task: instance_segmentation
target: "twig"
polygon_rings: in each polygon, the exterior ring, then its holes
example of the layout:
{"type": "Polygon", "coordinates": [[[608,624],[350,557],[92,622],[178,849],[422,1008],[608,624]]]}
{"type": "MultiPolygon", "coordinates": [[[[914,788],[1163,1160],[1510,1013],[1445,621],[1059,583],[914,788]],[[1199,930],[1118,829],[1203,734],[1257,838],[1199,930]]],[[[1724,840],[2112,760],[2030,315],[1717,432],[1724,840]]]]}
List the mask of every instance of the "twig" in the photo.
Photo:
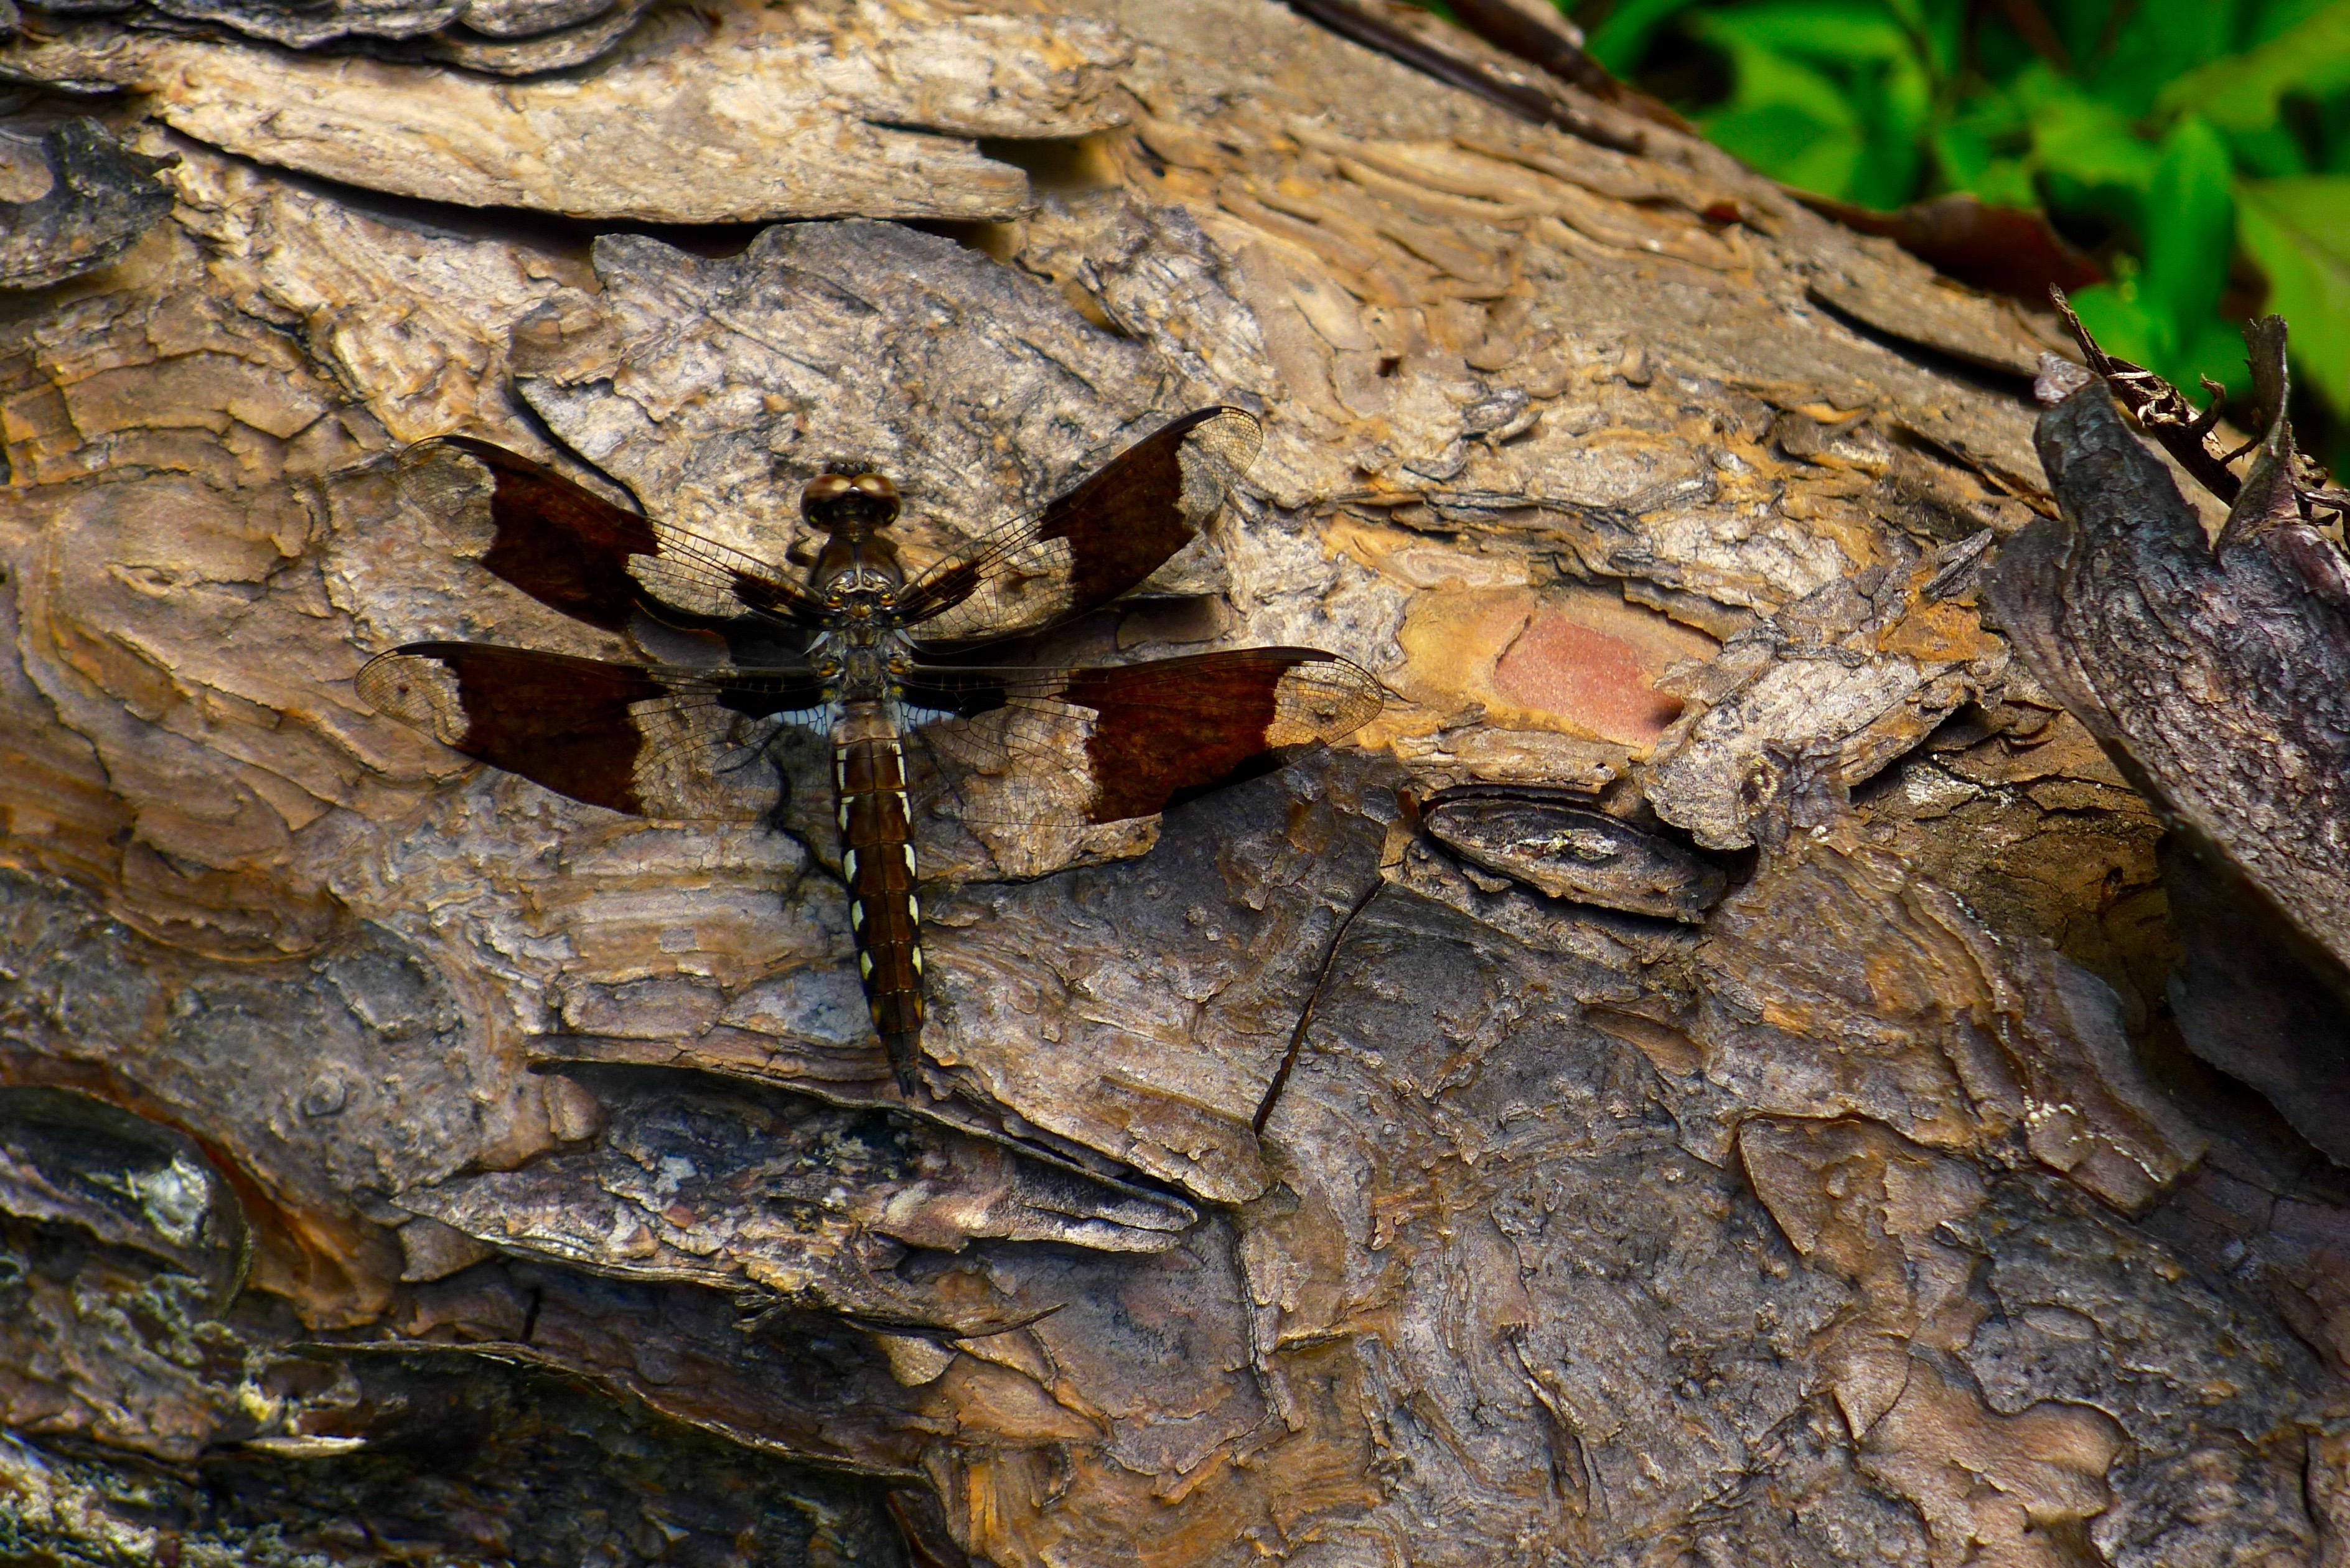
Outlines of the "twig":
{"type": "Polygon", "coordinates": [[[2050,300],[2082,349],[2090,369],[2101,377],[2132,418],[2214,496],[2232,505],[2241,483],[2222,460],[2210,452],[2203,438],[2217,421],[2219,403],[2210,410],[2198,410],[2178,389],[2145,367],[2106,354],[2074,311],[2062,288],[2051,287],[2050,300]]]}
{"type": "MultiPolygon", "coordinates": [[[[2142,367],[2106,354],[2072,309],[2062,289],[2050,289],[2052,301],[2082,350],[2088,365],[2133,419],[2213,495],[2230,504],[2230,517],[2218,542],[2222,550],[2293,514],[2307,522],[2350,520],[2350,491],[2333,484],[2327,472],[2293,446],[2287,412],[2291,389],[2285,322],[2278,316],[2262,317],[2246,325],[2247,362],[2252,377],[2255,435],[2224,455],[2214,456],[2206,442],[2224,410],[2225,389],[2208,376],[2199,378],[2212,401],[2200,412],[2167,379],[2142,367]],[[2249,454],[2264,452],[2242,480],[2231,466],[2249,454]],[[2258,493],[2241,505],[2248,483],[2258,493]]],[[[2049,355],[2050,362],[2061,370],[2067,363],[2049,355]]]]}

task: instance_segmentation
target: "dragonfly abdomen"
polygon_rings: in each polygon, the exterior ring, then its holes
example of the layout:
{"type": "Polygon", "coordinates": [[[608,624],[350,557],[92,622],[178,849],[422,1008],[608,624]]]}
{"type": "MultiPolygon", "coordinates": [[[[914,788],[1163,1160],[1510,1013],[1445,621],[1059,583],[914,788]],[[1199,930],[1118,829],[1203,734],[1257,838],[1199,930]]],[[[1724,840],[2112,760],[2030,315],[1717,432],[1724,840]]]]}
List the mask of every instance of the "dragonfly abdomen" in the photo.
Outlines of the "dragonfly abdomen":
{"type": "Polygon", "coordinates": [[[901,1092],[911,1097],[920,1083],[920,1039],[923,1012],[919,901],[914,892],[915,862],[902,752],[897,732],[883,704],[851,702],[835,731],[834,746],[837,819],[843,845],[843,868],[862,982],[875,1026],[882,1038],[901,1092]]]}

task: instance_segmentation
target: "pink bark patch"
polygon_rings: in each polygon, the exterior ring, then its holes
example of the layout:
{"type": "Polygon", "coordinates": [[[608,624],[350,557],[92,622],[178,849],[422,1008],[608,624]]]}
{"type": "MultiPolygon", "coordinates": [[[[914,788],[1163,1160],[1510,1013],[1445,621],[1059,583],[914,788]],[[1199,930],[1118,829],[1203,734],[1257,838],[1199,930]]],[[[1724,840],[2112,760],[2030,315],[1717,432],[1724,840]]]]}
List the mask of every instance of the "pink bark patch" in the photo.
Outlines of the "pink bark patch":
{"type": "Polygon", "coordinates": [[[1680,702],[1654,691],[1649,681],[1658,671],[1641,657],[1643,650],[1632,641],[1581,624],[1554,610],[1539,611],[1498,661],[1494,676],[1494,688],[1515,702],[1570,718],[1596,732],[1630,741],[1651,742],[1679,714],[1680,702]]]}

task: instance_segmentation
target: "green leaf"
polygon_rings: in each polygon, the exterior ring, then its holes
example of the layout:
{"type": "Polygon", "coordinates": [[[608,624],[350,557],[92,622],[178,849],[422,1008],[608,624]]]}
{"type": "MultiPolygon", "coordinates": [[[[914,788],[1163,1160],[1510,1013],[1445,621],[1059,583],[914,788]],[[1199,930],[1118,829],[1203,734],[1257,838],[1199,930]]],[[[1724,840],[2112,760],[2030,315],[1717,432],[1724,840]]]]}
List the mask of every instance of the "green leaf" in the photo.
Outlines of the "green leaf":
{"type": "Polygon", "coordinates": [[[2013,143],[2004,151],[2017,151],[2029,143],[2032,112],[2026,102],[2014,91],[1982,84],[1951,106],[1950,123],[1961,125],[1996,143],[2013,143]]]}
{"type": "Polygon", "coordinates": [[[2131,120],[2119,110],[2042,68],[2022,74],[2013,88],[2029,116],[2034,160],[2043,169],[2092,189],[2114,188],[2142,195],[2151,188],[2160,158],[2155,149],[2137,135],[2131,120]]]}
{"type": "Polygon", "coordinates": [[[1732,114],[1770,107],[1793,109],[1825,126],[1856,131],[1862,124],[1859,110],[1840,81],[1820,69],[1772,49],[1733,38],[1726,44],[1732,64],[1734,88],[1726,108],[1732,114]]]}
{"type": "Polygon", "coordinates": [[[1912,59],[1901,59],[1855,82],[1851,94],[1859,109],[1866,132],[1852,183],[1852,200],[1884,209],[1897,207],[1918,197],[1925,161],[1923,141],[1932,109],[1931,86],[1921,67],[1912,59]]]}
{"type": "Polygon", "coordinates": [[[2350,176],[2316,176],[2243,182],[2238,189],[2238,211],[2243,244],[2270,280],[2268,309],[2287,317],[2294,366],[2340,416],[2350,416],[2350,176]]]}
{"type": "Polygon", "coordinates": [[[1721,112],[1702,123],[1711,139],[1783,182],[1873,206],[1897,207],[1918,195],[1926,131],[1933,111],[1932,84],[1905,33],[1877,0],[1773,0],[1770,4],[1698,16],[1690,29],[1729,55],[1734,88],[1721,112]]]}
{"type": "Polygon", "coordinates": [[[2253,0],[2251,12],[2246,20],[2243,41],[2248,47],[2265,42],[2324,8],[2333,0],[2253,0]]]}
{"type": "Polygon", "coordinates": [[[2230,132],[2226,138],[2238,165],[2250,176],[2277,178],[2313,172],[2305,149],[2291,129],[2281,123],[2272,123],[2246,131],[2230,132]]]}
{"type": "Polygon", "coordinates": [[[1759,48],[1829,63],[1889,62],[1915,57],[1910,36],[1877,0],[1772,0],[1768,4],[1708,12],[1691,20],[1691,32],[1732,52],[1744,48],[1759,48]]]}
{"type": "Polygon", "coordinates": [[[1974,126],[1950,123],[1936,130],[1930,141],[1940,178],[1950,189],[1977,192],[1997,160],[1989,138],[1974,126]]]}
{"type": "Polygon", "coordinates": [[[2171,379],[2183,389],[2195,389],[2199,378],[2207,377],[2223,385],[2231,398],[2249,393],[2251,384],[2241,325],[2213,315],[2198,323],[2183,347],[2173,355],[2171,379]]]}
{"type": "Polygon", "coordinates": [[[2240,36],[2238,0],[2141,0],[2127,21],[2116,31],[2111,51],[2086,73],[2087,83],[2099,97],[2135,118],[2154,109],[2158,93],[2175,78],[2210,61],[2233,55],[2240,36]]]}
{"type": "Polygon", "coordinates": [[[2183,119],[2165,140],[2147,203],[2145,217],[2145,272],[2140,293],[2148,309],[2168,315],[2173,324],[2170,342],[2182,347],[2192,341],[2201,324],[2213,317],[2223,286],[2234,243],[2233,170],[2228,147],[2212,126],[2197,116],[2183,119]]]}
{"type": "Polygon", "coordinates": [[[1970,188],[1980,199],[1990,204],[2035,210],[2042,204],[2040,192],[2032,171],[2022,160],[2002,158],[1990,163],[1970,188]]]}
{"type": "Polygon", "coordinates": [[[1972,161],[1971,150],[1942,134],[1932,144],[1937,165],[1936,192],[1970,193],[1990,205],[2033,209],[2042,205],[2042,197],[2030,167],[2022,159],[1993,157],[1972,161]]]}
{"type": "Polygon", "coordinates": [[[1702,123],[1707,138],[1764,173],[1791,185],[1848,200],[1854,199],[1855,172],[1860,164],[1863,139],[1855,126],[1827,124],[1791,104],[1776,103],[1722,114],[1702,123]]]}
{"type": "Polygon", "coordinates": [[[2130,278],[2124,277],[2073,293],[2071,302],[2085,327],[2107,353],[2144,365],[2157,368],[2169,358],[2173,348],[2168,318],[2147,309],[2130,278]]]}
{"type": "Polygon", "coordinates": [[[2251,51],[2210,62],[2167,83],[2156,99],[2157,107],[2169,113],[2198,112],[2226,130],[2250,130],[2275,119],[2279,100],[2289,92],[2324,93],[2350,84],[2350,0],[2335,0],[2251,51]]]}

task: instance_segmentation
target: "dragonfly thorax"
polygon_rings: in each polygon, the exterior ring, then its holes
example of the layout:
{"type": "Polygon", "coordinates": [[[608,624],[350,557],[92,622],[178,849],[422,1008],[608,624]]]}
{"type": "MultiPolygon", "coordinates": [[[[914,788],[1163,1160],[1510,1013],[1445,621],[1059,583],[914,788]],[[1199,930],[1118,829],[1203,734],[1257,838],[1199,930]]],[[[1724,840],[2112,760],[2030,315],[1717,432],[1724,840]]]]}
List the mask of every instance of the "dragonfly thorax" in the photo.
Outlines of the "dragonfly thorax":
{"type": "Polygon", "coordinates": [[[913,654],[909,639],[893,627],[868,622],[827,630],[810,651],[810,660],[825,685],[827,703],[896,701],[904,678],[913,669],[913,654]]]}
{"type": "Polygon", "coordinates": [[[835,534],[824,545],[811,572],[811,585],[822,599],[827,619],[836,623],[885,619],[894,617],[904,576],[892,545],[875,535],[835,534]]]}

